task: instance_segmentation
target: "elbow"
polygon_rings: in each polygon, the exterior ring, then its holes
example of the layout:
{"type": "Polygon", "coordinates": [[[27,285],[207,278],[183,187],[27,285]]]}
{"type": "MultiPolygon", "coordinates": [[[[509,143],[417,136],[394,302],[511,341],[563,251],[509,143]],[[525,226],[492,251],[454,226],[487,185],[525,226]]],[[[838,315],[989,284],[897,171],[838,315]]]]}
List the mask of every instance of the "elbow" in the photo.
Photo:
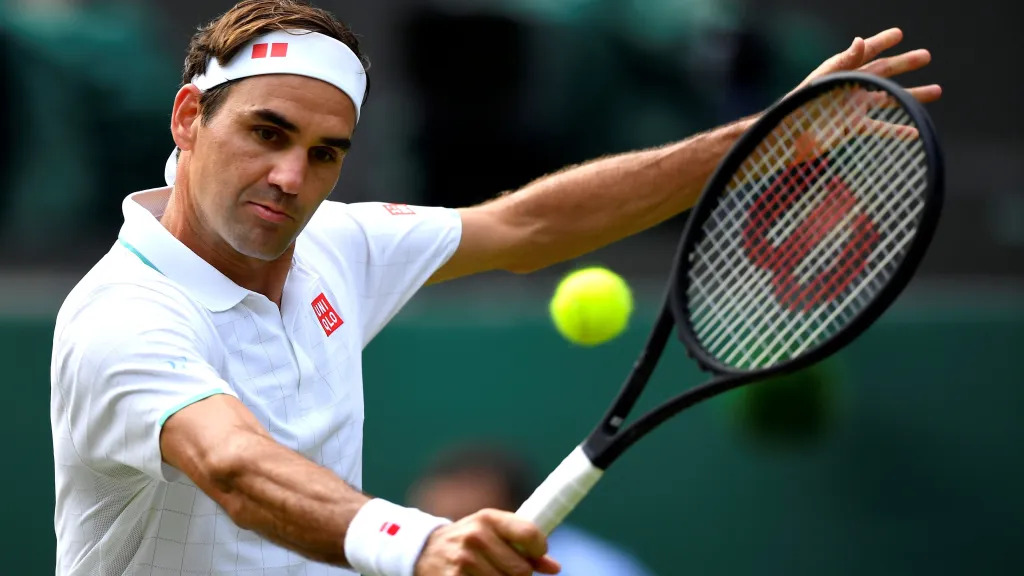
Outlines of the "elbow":
{"type": "Polygon", "coordinates": [[[245,511],[247,507],[243,486],[251,461],[246,455],[251,454],[253,441],[258,439],[249,434],[240,434],[239,436],[218,444],[215,448],[204,455],[200,464],[200,475],[208,493],[224,510],[236,525],[244,529],[248,529],[245,511]]]}
{"type": "Polygon", "coordinates": [[[515,258],[510,259],[503,268],[507,272],[519,275],[530,274],[542,270],[560,262],[570,259],[573,255],[566,252],[563,246],[559,246],[550,242],[532,241],[524,243],[520,249],[516,251],[515,258]]]}
{"type": "Polygon", "coordinates": [[[201,462],[202,475],[220,491],[230,492],[234,491],[237,480],[243,475],[246,461],[244,455],[252,442],[249,438],[241,437],[236,437],[219,443],[204,455],[201,462]]]}
{"type": "Polygon", "coordinates": [[[509,234],[515,240],[508,243],[511,248],[501,268],[506,271],[518,275],[524,275],[539,271],[558,262],[557,248],[550,235],[540,225],[531,227],[523,227],[516,235],[509,234]]]}

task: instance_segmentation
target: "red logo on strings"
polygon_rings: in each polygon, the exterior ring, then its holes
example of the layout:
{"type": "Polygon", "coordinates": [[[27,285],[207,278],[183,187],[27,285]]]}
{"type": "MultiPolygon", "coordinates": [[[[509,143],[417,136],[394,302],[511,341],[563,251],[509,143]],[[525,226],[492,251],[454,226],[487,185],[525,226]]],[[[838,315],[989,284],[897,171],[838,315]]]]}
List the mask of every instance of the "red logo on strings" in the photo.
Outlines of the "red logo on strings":
{"type": "Polygon", "coordinates": [[[339,327],[345,323],[335,311],[323,292],[312,301],[312,307],[321,326],[328,337],[339,327]]]}
{"type": "Polygon", "coordinates": [[[835,300],[865,269],[868,257],[880,241],[877,225],[866,214],[858,213],[848,219],[852,231],[847,242],[830,266],[804,283],[795,273],[806,257],[846,219],[855,208],[857,199],[846,183],[836,176],[825,183],[827,190],[820,203],[800,222],[795,224],[787,237],[775,245],[767,238],[768,232],[826,171],[829,162],[823,158],[809,159],[807,145],[805,141],[797,159],[770,187],[758,196],[748,211],[748,219],[743,231],[745,252],[755,265],[773,273],[773,287],[776,299],[792,312],[806,312],[820,304],[835,300]]]}
{"type": "Polygon", "coordinates": [[[260,58],[266,58],[269,52],[270,57],[284,57],[287,55],[288,47],[288,43],[273,43],[271,44],[263,43],[253,45],[251,58],[255,59],[260,58]]]}
{"type": "Polygon", "coordinates": [[[389,204],[384,204],[383,206],[390,214],[395,215],[414,215],[415,213],[412,208],[405,204],[391,203],[389,204]]]}
{"type": "Polygon", "coordinates": [[[395,524],[390,522],[386,522],[382,524],[379,532],[383,532],[390,536],[397,534],[400,529],[400,525],[395,524]]]}

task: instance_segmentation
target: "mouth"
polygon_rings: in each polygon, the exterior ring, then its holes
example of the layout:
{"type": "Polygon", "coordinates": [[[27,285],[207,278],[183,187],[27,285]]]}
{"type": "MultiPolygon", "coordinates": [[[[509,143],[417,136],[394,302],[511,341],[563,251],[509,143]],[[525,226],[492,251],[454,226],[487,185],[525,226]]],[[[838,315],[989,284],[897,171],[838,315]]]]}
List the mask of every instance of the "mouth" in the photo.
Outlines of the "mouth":
{"type": "Polygon", "coordinates": [[[258,216],[264,220],[276,223],[281,223],[293,219],[290,215],[278,208],[253,202],[249,202],[258,216]]]}

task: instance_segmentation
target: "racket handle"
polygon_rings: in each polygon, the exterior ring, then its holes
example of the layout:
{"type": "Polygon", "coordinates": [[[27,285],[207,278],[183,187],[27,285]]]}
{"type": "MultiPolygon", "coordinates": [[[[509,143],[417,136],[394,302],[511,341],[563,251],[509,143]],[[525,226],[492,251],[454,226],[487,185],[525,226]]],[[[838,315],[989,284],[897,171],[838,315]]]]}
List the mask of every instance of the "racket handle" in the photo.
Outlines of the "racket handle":
{"type": "Polygon", "coordinates": [[[517,510],[517,515],[530,521],[537,525],[545,535],[549,535],[577,505],[582,500],[603,474],[602,470],[593,465],[580,446],[574,449],[517,510]]]}

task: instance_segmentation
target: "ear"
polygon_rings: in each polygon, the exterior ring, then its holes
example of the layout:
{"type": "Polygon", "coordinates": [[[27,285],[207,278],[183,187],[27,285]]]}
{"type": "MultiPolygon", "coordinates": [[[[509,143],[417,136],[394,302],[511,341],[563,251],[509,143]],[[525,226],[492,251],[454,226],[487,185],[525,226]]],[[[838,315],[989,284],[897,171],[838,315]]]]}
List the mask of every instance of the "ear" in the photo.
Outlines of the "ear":
{"type": "Polygon", "coordinates": [[[180,150],[191,150],[195,140],[200,121],[200,102],[201,92],[193,84],[186,84],[177,92],[172,109],[171,126],[172,139],[180,150]]]}

